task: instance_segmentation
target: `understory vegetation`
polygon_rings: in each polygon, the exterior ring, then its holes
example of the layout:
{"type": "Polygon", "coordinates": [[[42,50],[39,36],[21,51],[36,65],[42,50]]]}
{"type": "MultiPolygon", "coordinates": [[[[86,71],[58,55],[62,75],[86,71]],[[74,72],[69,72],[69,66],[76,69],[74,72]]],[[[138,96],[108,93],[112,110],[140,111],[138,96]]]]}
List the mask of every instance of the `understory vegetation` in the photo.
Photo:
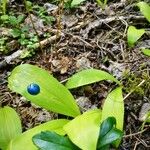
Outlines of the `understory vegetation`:
{"type": "Polygon", "coordinates": [[[54,1],[42,0],[36,1],[0,0],[0,150],[95,150],[107,150],[111,149],[128,150],[132,149],[137,150],[146,150],[150,148],[150,45],[150,2],[146,0],[144,1],[134,0],[130,1],[122,0],[66,0],[54,1]]]}

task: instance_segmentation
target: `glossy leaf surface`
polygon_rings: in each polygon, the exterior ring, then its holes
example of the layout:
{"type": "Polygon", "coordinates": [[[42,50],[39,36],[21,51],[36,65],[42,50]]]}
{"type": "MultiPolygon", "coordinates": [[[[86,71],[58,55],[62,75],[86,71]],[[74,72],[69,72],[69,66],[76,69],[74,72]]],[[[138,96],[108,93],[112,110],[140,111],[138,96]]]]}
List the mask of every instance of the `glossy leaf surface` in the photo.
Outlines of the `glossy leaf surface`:
{"type": "Polygon", "coordinates": [[[150,5],[149,7],[148,3],[144,2],[140,2],[136,5],[139,7],[141,12],[150,23],[150,5]]]}
{"type": "Polygon", "coordinates": [[[12,72],[8,80],[9,84],[10,85],[8,85],[11,90],[16,92],[22,95],[28,100],[29,100],[33,103],[46,109],[52,111],[62,114],[74,117],[80,114],[80,113],[79,109],[73,97],[70,92],[66,89],[66,87],[61,84],[51,75],[46,71],[43,69],[39,68],[39,67],[27,64],[23,64],[16,67],[12,72]],[[32,95],[29,93],[28,92],[27,88],[31,83],[37,84],[40,88],[40,93],[39,93],[36,95],[32,95]]]}
{"type": "Polygon", "coordinates": [[[145,32],[145,30],[143,29],[137,29],[133,26],[129,26],[127,33],[127,38],[128,44],[130,47],[134,46],[134,45],[137,41],[138,40],[140,39],[145,32]]]}
{"type": "Polygon", "coordinates": [[[107,119],[102,122],[100,130],[100,138],[106,135],[116,124],[116,119],[113,117],[108,117],[107,119]]]}
{"type": "Polygon", "coordinates": [[[121,139],[123,135],[123,132],[118,129],[114,128],[110,130],[104,137],[100,139],[98,144],[98,148],[100,148],[107,145],[112,144],[116,141],[121,139]]]}
{"type": "Polygon", "coordinates": [[[0,149],[5,150],[7,147],[9,143],[12,139],[16,137],[22,133],[22,129],[21,122],[19,117],[15,111],[15,110],[10,107],[6,106],[4,108],[0,108],[0,149]]]}
{"type": "Polygon", "coordinates": [[[72,142],[76,145],[83,150],[96,150],[96,147],[98,139],[100,127],[101,117],[101,110],[97,109],[95,110],[91,110],[79,116],[78,116],[74,119],[64,126],[64,129],[72,142]]]}
{"type": "Polygon", "coordinates": [[[46,131],[48,132],[41,132],[40,134],[36,135],[33,137],[33,141],[37,147],[41,150],[78,150],[80,149],[76,147],[68,138],[69,137],[65,137],[60,135],[56,133],[51,131],[52,132],[46,131]]]}
{"type": "Polygon", "coordinates": [[[119,84],[119,81],[113,77],[113,76],[108,73],[107,72],[95,69],[88,69],[77,73],[71,77],[69,79],[66,84],[66,86],[69,90],[70,89],[76,88],[81,86],[86,85],[97,82],[104,80],[110,80],[115,82],[119,84]]]}
{"type": "Polygon", "coordinates": [[[66,134],[65,133],[64,129],[63,131],[63,126],[70,121],[63,119],[58,119],[60,120],[56,120],[50,121],[46,123],[42,124],[27,131],[22,134],[16,138],[11,141],[7,150],[38,150],[38,148],[33,144],[32,139],[33,136],[41,132],[42,131],[54,131],[59,134],[62,135],[66,134]]]}

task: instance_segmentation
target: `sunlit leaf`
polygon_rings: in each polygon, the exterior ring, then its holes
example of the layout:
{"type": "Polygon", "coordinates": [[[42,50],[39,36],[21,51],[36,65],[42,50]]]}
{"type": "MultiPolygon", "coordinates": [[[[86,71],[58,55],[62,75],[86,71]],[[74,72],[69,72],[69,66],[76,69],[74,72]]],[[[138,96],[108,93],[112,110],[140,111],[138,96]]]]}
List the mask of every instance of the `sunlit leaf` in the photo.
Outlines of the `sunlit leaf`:
{"type": "Polygon", "coordinates": [[[70,122],[64,126],[64,129],[69,137],[73,143],[77,145],[77,146],[83,150],[96,150],[96,147],[99,134],[101,118],[101,110],[97,109],[95,110],[91,110],[87,112],[86,112],[82,115],[78,116],[70,122]]]}
{"type": "Polygon", "coordinates": [[[54,131],[59,134],[61,135],[65,135],[65,131],[63,130],[63,126],[70,121],[63,119],[58,119],[60,120],[56,120],[50,121],[46,123],[42,124],[27,131],[22,134],[16,138],[11,141],[7,150],[38,150],[38,148],[33,144],[32,139],[33,136],[41,132],[42,131],[54,131]]]}
{"type": "Polygon", "coordinates": [[[137,41],[137,40],[141,38],[141,37],[145,32],[145,30],[143,29],[137,29],[133,26],[129,26],[127,33],[127,38],[128,44],[130,47],[134,46],[134,45],[137,41]]]}
{"type": "Polygon", "coordinates": [[[4,108],[0,108],[0,149],[5,150],[11,140],[16,137],[22,133],[22,129],[21,122],[18,115],[17,114],[11,107],[5,106],[4,108]]]}
{"type": "Polygon", "coordinates": [[[48,132],[41,132],[41,133],[36,135],[33,137],[33,141],[40,150],[78,150],[80,149],[76,147],[78,146],[76,146],[70,141],[68,137],[65,137],[54,132],[46,131],[48,132]]]}
{"type": "Polygon", "coordinates": [[[84,70],[78,73],[77,73],[71,77],[69,79],[67,83],[66,82],[66,87],[69,89],[75,88],[85,85],[93,83],[104,80],[110,80],[115,82],[119,84],[119,81],[113,77],[113,76],[108,73],[107,72],[95,69],[86,69],[88,70],[84,70]]]}
{"type": "MultiPolygon", "coordinates": [[[[118,87],[109,94],[108,95],[104,103],[102,111],[102,121],[103,121],[109,117],[114,117],[116,120],[116,128],[122,131],[123,130],[124,114],[124,105],[122,93],[122,88],[120,87],[118,87]]],[[[119,145],[119,141],[116,145],[116,146],[119,145]]]]}
{"type": "Polygon", "coordinates": [[[150,56],[150,49],[143,49],[140,51],[142,51],[144,55],[150,56]]]}
{"type": "Polygon", "coordinates": [[[141,12],[150,23],[150,5],[149,7],[148,3],[144,2],[140,2],[136,5],[139,7],[141,12]]]}
{"type": "Polygon", "coordinates": [[[23,64],[16,67],[12,72],[8,80],[9,84],[10,85],[8,85],[11,90],[16,92],[22,95],[32,102],[33,103],[46,109],[52,111],[62,114],[74,117],[80,114],[79,109],[73,97],[70,92],[66,89],[66,87],[61,84],[51,75],[46,71],[45,70],[32,65],[27,64],[23,64]],[[37,84],[40,88],[40,93],[36,95],[32,95],[28,93],[28,86],[31,84],[37,84]]]}
{"type": "Polygon", "coordinates": [[[86,0],[72,0],[71,5],[71,7],[74,7],[85,1],[86,0]]]}

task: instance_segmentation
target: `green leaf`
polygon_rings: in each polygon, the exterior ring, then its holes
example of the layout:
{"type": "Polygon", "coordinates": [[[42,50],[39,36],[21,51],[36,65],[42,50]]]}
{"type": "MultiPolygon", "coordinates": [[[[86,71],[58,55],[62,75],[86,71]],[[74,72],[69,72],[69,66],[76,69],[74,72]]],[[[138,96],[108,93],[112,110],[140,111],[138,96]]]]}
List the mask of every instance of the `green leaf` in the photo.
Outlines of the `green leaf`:
{"type": "Polygon", "coordinates": [[[137,5],[139,8],[141,12],[150,23],[150,6],[145,2],[139,2],[137,5]]]}
{"type": "Polygon", "coordinates": [[[74,117],[80,114],[79,109],[73,97],[70,92],[51,75],[46,71],[43,69],[39,68],[39,67],[27,64],[23,64],[16,67],[12,72],[8,80],[8,86],[11,90],[16,92],[22,95],[32,102],[33,103],[46,109],[52,111],[62,114],[74,117]],[[27,88],[31,83],[35,83],[39,85],[40,89],[40,93],[36,95],[32,95],[28,93],[27,88]]]}
{"type": "Polygon", "coordinates": [[[2,21],[7,21],[9,18],[9,16],[7,15],[1,15],[0,18],[2,21]]]}
{"type": "Polygon", "coordinates": [[[66,87],[69,89],[75,88],[85,85],[93,83],[104,80],[110,80],[115,82],[119,84],[120,84],[118,80],[113,77],[113,76],[108,73],[107,72],[95,69],[86,69],[88,70],[84,70],[78,73],[77,73],[71,77],[69,79],[67,83],[66,82],[66,87]]]}
{"type": "Polygon", "coordinates": [[[118,129],[114,128],[112,129],[102,138],[98,141],[98,148],[100,148],[107,145],[111,144],[118,140],[122,140],[121,139],[123,135],[123,132],[118,129]]]}
{"type": "Polygon", "coordinates": [[[83,150],[96,150],[97,141],[98,139],[100,126],[101,116],[101,110],[97,109],[95,110],[93,110],[86,112],[83,114],[79,116],[78,116],[74,119],[64,126],[64,129],[69,137],[73,143],[83,150]]]}
{"type": "Polygon", "coordinates": [[[71,5],[71,7],[74,7],[85,1],[86,0],[72,0],[71,5]]]}
{"type": "Polygon", "coordinates": [[[7,150],[38,150],[38,148],[33,144],[32,139],[33,136],[41,132],[42,131],[54,131],[59,134],[61,135],[65,135],[65,130],[64,132],[63,127],[67,122],[68,124],[69,120],[62,119],[58,119],[58,120],[49,121],[49,122],[42,124],[27,131],[22,134],[16,138],[11,141],[7,150]]]}
{"type": "Polygon", "coordinates": [[[150,49],[143,49],[140,51],[142,51],[144,55],[150,56],[150,49]]]}
{"type": "Polygon", "coordinates": [[[119,87],[117,88],[110,93],[108,95],[104,103],[102,111],[102,121],[103,121],[109,117],[114,117],[116,120],[116,128],[120,129],[122,132],[123,127],[124,115],[124,105],[122,93],[122,89],[123,88],[119,87]]]}
{"type": "Polygon", "coordinates": [[[101,125],[100,131],[100,135],[99,138],[101,138],[107,134],[114,126],[115,124],[116,126],[116,119],[113,117],[109,117],[103,121],[101,125]]]}
{"type": "Polygon", "coordinates": [[[137,40],[141,38],[141,37],[145,32],[145,30],[143,29],[137,29],[133,26],[129,26],[127,33],[127,38],[128,44],[130,47],[134,46],[134,45],[137,41],[137,40]]]}
{"type": "Polygon", "coordinates": [[[19,15],[17,18],[17,24],[19,24],[24,20],[25,16],[23,15],[19,15]]]}
{"type": "Polygon", "coordinates": [[[18,22],[16,17],[14,16],[9,16],[9,20],[10,24],[14,26],[18,25],[18,22]]]}
{"type": "Polygon", "coordinates": [[[11,35],[15,38],[22,36],[21,35],[21,31],[18,29],[16,28],[11,30],[11,35]]]}
{"type": "Polygon", "coordinates": [[[52,132],[46,131],[48,132],[41,132],[41,133],[36,135],[33,137],[33,141],[37,147],[41,150],[79,150],[79,148],[76,148],[78,147],[74,145],[68,138],[69,137],[65,137],[60,135],[56,133],[51,131],[52,132]]]}
{"type": "MultiPolygon", "coordinates": [[[[123,130],[124,114],[124,105],[122,93],[122,88],[120,87],[118,87],[109,94],[108,95],[104,103],[102,111],[102,121],[103,121],[109,117],[114,117],[116,120],[116,128],[122,131],[123,130]]],[[[119,141],[116,145],[117,146],[119,145],[119,141]]]]}
{"type": "Polygon", "coordinates": [[[0,108],[0,149],[6,150],[6,148],[11,140],[16,137],[20,134],[22,133],[22,129],[21,122],[19,117],[15,111],[15,110],[10,107],[6,106],[4,108],[0,108]]]}

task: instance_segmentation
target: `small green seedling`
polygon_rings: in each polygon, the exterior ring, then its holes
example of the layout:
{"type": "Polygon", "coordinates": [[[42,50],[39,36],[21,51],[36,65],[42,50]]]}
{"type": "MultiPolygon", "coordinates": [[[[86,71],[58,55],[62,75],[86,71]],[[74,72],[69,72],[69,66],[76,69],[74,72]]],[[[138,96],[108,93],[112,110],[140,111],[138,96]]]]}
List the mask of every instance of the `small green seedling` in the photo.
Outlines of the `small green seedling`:
{"type": "Polygon", "coordinates": [[[145,30],[143,29],[135,29],[137,28],[133,26],[129,26],[127,33],[127,39],[129,47],[133,47],[136,42],[140,39],[145,32],[145,30]]]}

